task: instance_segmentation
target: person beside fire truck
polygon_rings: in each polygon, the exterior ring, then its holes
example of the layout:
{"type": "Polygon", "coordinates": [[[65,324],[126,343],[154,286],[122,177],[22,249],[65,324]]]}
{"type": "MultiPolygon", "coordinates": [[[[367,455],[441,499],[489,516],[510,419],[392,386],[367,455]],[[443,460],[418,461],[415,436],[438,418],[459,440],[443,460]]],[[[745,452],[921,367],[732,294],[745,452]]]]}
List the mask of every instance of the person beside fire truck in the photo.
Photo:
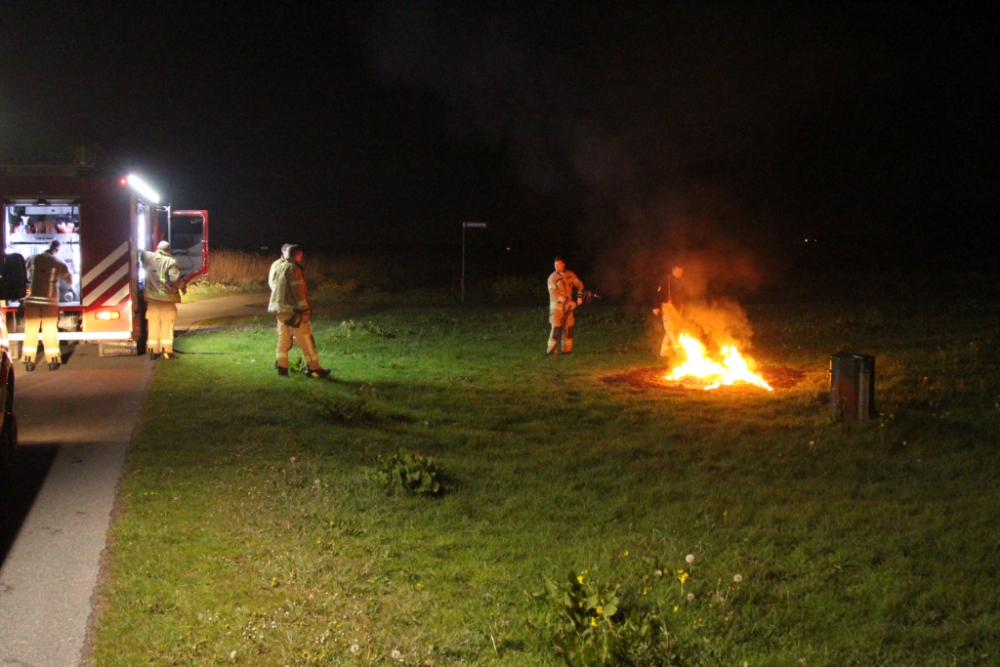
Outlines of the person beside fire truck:
{"type": "Polygon", "coordinates": [[[547,285],[550,298],[550,304],[549,308],[551,329],[546,355],[556,354],[561,341],[561,350],[563,354],[572,354],[574,323],[574,309],[583,303],[583,292],[584,286],[575,273],[566,269],[565,261],[560,257],[556,257],[554,261],[555,270],[548,278],[547,285]],[[577,296],[574,300],[574,287],[577,292],[577,296]]]}
{"type": "Polygon", "coordinates": [[[331,371],[320,366],[318,353],[311,329],[311,309],[308,297],[308,289],[301,263],[304,253],[299,245],[287,244],[282,247],[282,256],[272,264],[269,273],[269,285],[272,291],[267,312],[276,313],[278,337],[275,366],[279,376],[286,377],[290,374],[288,354],[294,341],[302,351],[302,358],[307,367],[304,371],[307,377],[321,379],[329,376],[331,371]]]}
{"type": "Polygon", "coordinates": [[[61,364],[61,355],[58,333],[59,285],[60,279],[71,284],[73,276],[67,264],[56,256],[61,246],[60,240],[53,240],[47,250],[32,256],[25,263],[30,282],[29,292],[24,302],[25,334],[22,360],[25,364],[26,371],[33,371],[35,367],[35,357],[37,352],[39,327],[41,329],[44,354],[50,370],[57,370],[61,364]]]}
{"type": "Polygon", "coordinates": [[[139,257],[141,263],[146,272],[143,293],[146,303],[146,317],[148,325],[147,349],[150,359],[161,357],[166,360],[175,359],[176,355],[173,350],[174,330],[177,313],[177,305],[181,300],[181,292],[186,293],[186,285],[180,277],[180,271],[176,259],[171,255],[169,242],[164,240],[158,243],[156,252],[141,251],[139,257]]]}
{"type": "Polygon", "coordinates": [[[683,322],[683,310],[686,299],[686,286],[682,279],[684,271],[683,267],[674,265],[657,287],[656,300],[656,305],[653,309],[653,314],[661,316],[664,332],[659,354],[660,357],[666,357],[671,354],[678,355],[682,350],[679,340],[683,322]]]}

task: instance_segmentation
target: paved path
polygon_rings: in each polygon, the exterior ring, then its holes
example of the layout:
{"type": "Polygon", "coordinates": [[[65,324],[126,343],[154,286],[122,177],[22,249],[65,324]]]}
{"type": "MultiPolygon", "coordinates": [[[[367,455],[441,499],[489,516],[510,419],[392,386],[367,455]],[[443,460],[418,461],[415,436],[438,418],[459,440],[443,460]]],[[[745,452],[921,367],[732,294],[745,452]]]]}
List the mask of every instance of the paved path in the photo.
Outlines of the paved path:
{"type": "MultiPolygon", "coordinates": [[[[99,358],[97,345],[77,345],[61,369],[52,373],[43,365],[30,374],[18,363],[15,397],[20,432],[12,482],[0,490],[3,518],[0,522],[0,558],[6,553],[0,572],[0,667],[73,667],[81,663],[102,554],[122,466],[155,363],[145,357],[99,358]]],[[[240,295],[180,305],[178,331],[196,329],[198,320],[266,313],[267,295],[240,295]]]]}
{"type": "Polygon", "coordinates": [[[194,302],[180,305],[175,329],[178,333],[197,328],[199,320],[225,318],[248,317],[267,315],[268,294],[241,294],[194,302]]]}

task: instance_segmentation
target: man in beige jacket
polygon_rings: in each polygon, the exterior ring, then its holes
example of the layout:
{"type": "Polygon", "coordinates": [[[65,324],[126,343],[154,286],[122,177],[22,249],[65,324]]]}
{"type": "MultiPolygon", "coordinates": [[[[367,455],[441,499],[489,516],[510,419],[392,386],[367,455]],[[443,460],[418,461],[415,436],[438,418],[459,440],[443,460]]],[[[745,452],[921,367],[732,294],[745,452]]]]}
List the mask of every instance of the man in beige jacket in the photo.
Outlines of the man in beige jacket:
{"type": "Polygon", "coordinates": [[[556,257],[554,263],[555,270],[548,278],[547,285],[550,298],[549,319],[552,328],[550,334],[546,355],[557,354],[560,341],[562,354],[572,354],[574,326],[575,321],[573,312],[577,306],[583,303],[582,295],[584,286],[581,280],[571,271],[567,270],[564,260],[560,257],[556,257]],[[574,288],[577,292],[574,299],[574,288]]]}
{"type": "Polygon", "coordinates": [[[311,329],[311,308],[308,298],[308,289],[301,263],[304,255],[302,247],[287,243],[282,249],[282,256],[272,264],[269,273],[269,285],[272,291],[267,312],[276,313],[278,338],[275,364],[279,376],[287,377],[289,368],[288,354],[293,342],[299,345],[306,366],[305,373],[307,377],[321,379],[329,377],[331,371],[321,366],[311,329]]]}
{"type": "Polygon", "coordinates": [[[60,280],[71,283],[72,275],[66,263],[57,257],[61,244],[58,240],[53,240],[48,250],[32,256],[27,260],[26,267],[30,282],[30,290],[24,302],[25,332],[22,358],[26,371],[33,371],[35,367],[35,357],[37,352],[39,328],[41,329],[44,354],[50,370],[57,370],[61,364],[61,354],[58,333],[59,285],[60,280]]]}

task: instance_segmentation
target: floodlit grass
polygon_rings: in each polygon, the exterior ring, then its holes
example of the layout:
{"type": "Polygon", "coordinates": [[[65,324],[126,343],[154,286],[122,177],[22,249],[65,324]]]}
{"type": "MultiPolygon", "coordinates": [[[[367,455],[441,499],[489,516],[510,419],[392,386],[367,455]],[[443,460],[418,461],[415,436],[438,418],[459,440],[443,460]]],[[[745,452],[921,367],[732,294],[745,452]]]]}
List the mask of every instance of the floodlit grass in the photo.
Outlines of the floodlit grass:
{"type": "Polygon", "coordinates": [[[97,665],[558,665],[550,640],[560,618],[535,595],[569,575],[620,594],[623,603],[665,627],[672,646],[659,665],[947,665],[1000,663],[1000,591],[998,587],[1000,504],[1000,358],[995,300],[951,304],[816,307],[756,306],[750,313],[758,331],[752,356],[765,365],[805,371],[798,385],[771,394],[744,386],[711,392],[633,387],[601,381],[608,375],[655,365],[641,317],[606,307],[580,311],[575,355],[545,359],[546,318],[543,309],[389,309],[352,320],[319,318],[314,324],[322,361],[334,370],[335,382],[276,377],[273,366],[274,335],[270,319],[230,331],[189,334],[178,340],[181,360],[159,365],[126,466],[92,661],[97,665]],[[829,355],[842,349],[877,355],[879,419],[862,425],[832,421],[816,397],[826,390],[829,355]],[[368,476],[382,457],[402,450],[434,457],[450,480],[441,498],[389,495],[368,476]]]}

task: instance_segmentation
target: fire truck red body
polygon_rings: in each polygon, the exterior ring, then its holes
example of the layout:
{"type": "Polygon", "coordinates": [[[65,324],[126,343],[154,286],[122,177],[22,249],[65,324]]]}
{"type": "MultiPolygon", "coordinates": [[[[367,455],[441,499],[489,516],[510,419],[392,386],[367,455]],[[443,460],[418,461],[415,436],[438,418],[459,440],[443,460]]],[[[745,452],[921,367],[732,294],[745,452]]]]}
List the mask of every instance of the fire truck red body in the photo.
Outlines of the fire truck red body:
{"type": "MultiPolygon", "coordinates": [[[[159,241],[168,239],[185,281],[206,273],[209,267],[207,210],[171,210],[149,187],[134,178],[40,173],[11,173],[10,169],[0,176],[0,193],[3,205],[3,240],[6,253],[20,253],[26,259],[49,248],[53,239],[62,242],[57,256],[68,264],[73,275],[72,283],[60,284],[60,340],[100,342],[102,354],[134,353],[144,345],[144,305],[141,289],[144,276],[137,257],[140,250],[154,250],[159,241]]],[[[23,341],[23,324],[16,320],[9,333],[11,341],[23,341]]],[[[4,312],[16,312],[19,304],[7,303],[4,312]]]]}

